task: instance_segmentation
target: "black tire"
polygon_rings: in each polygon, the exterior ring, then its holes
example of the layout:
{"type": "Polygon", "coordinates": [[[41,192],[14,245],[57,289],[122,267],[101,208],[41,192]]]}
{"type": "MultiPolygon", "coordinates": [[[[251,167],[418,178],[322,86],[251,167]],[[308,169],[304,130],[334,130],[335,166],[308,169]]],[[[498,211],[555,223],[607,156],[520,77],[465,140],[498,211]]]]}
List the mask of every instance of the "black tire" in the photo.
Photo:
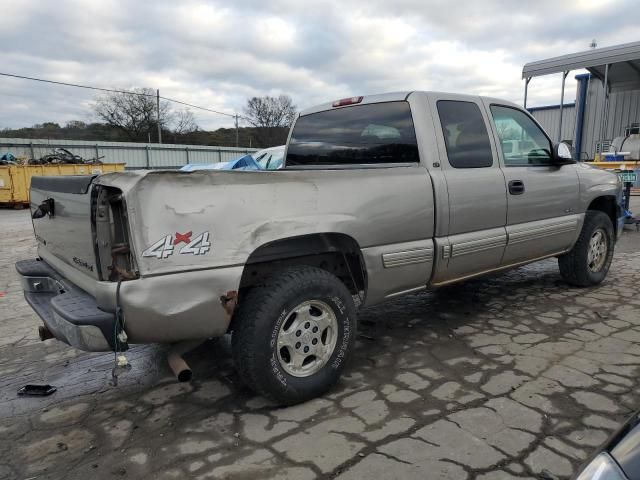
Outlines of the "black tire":
{"type": "Polygon", "coordinates": [[[607,275],[613,257],[615,242],[615,237],[612,222],[606,214],[600,211],[587,210],[584,223],[578,239],[572,250],[558,258],[558,262],[562,278],[572,285],[580,287],[587,287],[600,284],[607,275]],[[606,252],[603,263],[598,268],[592,269],[589,265],[589,260],[590,241],[597,231],[603,232],[606,242],[606,252]]]}
{"type": "MultiPolygon", "coordinates": [[[[286,269],[276,273],[264,285],[252,289],[241,299],[233,319],[232,350],[234,361],[242,379],[252,390],[282,405],[291,405],[303,402],[323,394],[337,381],[355,345],[357,320],[355,306],[351,294],[339,279],[327,271],[313,267],[301,266],[286,269]],[[281,328],[289,328],[285,322],[294,322],[297,315],[293,311],[308,301],[317,302],[330,309],[337,324],[335,342],[332,352],[327,346],[327,353],[316,359],[319,370],[306,376],[293,376],[282,366],[281,359],[289,356],[289,347],[278,350],[277,343],[281,328]],[[319,358],[324,358],[325,364],[319,358]]],[[[312,342],[307,334],[311,329],[302,332],[307,342],[312,342]]],[[[329,334],[323,339],[316,337],[316,341],[325,342],[329,334]]]]}

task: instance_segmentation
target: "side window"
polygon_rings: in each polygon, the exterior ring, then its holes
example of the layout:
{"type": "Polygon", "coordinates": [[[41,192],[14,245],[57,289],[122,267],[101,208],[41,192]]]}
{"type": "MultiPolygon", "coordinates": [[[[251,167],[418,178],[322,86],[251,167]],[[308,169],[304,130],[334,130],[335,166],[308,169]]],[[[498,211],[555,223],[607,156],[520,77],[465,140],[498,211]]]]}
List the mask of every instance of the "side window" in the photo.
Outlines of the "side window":
{"type": "Polygon", "coordinates": [[[552,161],[552,145],[542,130],[530,117],[520,110],[504,106],[492,105],[491,110],[502,149],[505,166],[551,165],[552,161]]]}
{"type": "Polygon", "coordinates": [[[489,167],[493,165],[493,159],[488,131],[478,105],[472,102],[442,100],[437,102],[437,108],[444,135],[448,159],[451,166],[455,168],[476,168],[489,167]]]}

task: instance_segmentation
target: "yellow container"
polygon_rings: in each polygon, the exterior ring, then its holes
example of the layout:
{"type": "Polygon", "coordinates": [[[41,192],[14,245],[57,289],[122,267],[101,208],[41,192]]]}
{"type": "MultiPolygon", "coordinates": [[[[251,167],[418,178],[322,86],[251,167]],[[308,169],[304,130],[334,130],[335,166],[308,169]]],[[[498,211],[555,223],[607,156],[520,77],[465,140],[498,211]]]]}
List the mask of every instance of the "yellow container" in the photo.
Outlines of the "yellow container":
{"type": "Polygon", "coordinates": [[[599,161],[587,162],[588,164],[609,170],[622,170],[620,169],[629,170],[635,170],[640,169],[640,161],[636,160],[628,160],[624,161],[599,161]]]}
{"type": "Polygon", "coordinates": [[[93,165],[83,164],[18,165],[0,166],[0,204],[25,204],[29,203],[29,194],[31,179],[34,176],[84,175],[107,173],[111,172],[124,171],[125,163],[114,163],[93,165]]]}

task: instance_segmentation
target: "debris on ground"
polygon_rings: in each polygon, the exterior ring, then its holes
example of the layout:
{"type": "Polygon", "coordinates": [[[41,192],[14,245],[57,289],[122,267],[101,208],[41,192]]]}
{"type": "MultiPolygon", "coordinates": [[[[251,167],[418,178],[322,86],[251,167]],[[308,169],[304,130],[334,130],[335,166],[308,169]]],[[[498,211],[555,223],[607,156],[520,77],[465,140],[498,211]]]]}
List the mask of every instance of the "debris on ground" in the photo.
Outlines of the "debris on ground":
{"type": "Polygon", "coordinates": [[[57,388],[53,386],[48,384],[44,385],[28,384],[21,388],[18,392],[18,396],[48,396],[56,392],[57,388]]]}

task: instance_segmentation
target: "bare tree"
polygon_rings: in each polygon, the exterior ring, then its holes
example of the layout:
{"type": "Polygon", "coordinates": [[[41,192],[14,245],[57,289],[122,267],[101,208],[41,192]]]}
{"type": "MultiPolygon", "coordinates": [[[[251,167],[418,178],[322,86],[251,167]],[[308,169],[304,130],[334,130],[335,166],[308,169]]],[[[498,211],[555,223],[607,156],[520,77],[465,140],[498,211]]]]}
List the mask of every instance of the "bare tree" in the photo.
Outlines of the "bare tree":
{"type": "Polygon", "coordinates": [[[277,97],[266,96],[262,97],[254,97],[248,100],[245,110],[245,115],[248,122],[255,127],[286,127],[290,126],[294,119],[296,114],[296,108],[290,96],[285,95],[281,95],[277,97]]]}
{"type": "MultiPolygon", "coordinates": [[[[124,93],[107,92],[97,97],[93,106],[94,110],[98,117],[111,126],[123,131],[129,139],[134,140],[145,139],[157,130],[157,109],[155,92],[148,88],[136,88],[124,93]]],[[[160,123],[162,128],[168,123],[170,115],[170,109],[168,101],[160,101],[160,123]]]]}
{"type": "Polygon", "coordinates": [[[199,130],[199,128],[196,122],[195,117],[191,110],[187,108],[176,112],[171,115],[172,132],[176,135],[186,134],[195,132],[199,130]]]}
{"type": "Polygon", "coordinates": [[[290,96],[285,95],[281,95],[277,97],[266,96],[262,97],[253,97],[247,101],[247,105],[244,110],[245,114],[245,118],[256,130],[255,134],[259,143],[263,146],[271,146],[284,143],[286,136],[286,130],[292,123],[296,114],[296,108],[290,96]]]}
{"type": "Polygon", "coordinates": [[[70,120],[72,121],[68,121],[65,127],[65,128],[70,129],[86,129],[88,125],[84,122],[79,120],[70,120]]]}

